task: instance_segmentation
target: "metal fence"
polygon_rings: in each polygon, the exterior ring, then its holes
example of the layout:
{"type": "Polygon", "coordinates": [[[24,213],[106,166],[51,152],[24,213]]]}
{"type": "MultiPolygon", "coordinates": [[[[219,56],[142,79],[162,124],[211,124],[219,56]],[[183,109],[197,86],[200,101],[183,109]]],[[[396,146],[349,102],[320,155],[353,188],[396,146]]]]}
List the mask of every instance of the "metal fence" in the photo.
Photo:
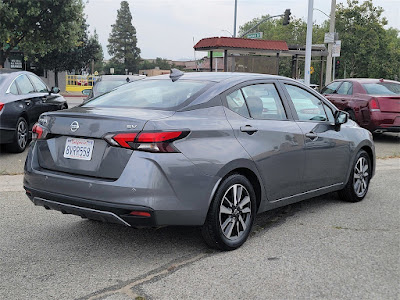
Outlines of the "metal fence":
{"type": "Polygon", "coordinates": [[[84,76],[86,75],[66,75],[66,91],[70,91],[70,92],[74,91],[79,92],[83,91],[85,89],[92,89],[93,86],[98,77],[99,76],[90,75],[84,76]]]}

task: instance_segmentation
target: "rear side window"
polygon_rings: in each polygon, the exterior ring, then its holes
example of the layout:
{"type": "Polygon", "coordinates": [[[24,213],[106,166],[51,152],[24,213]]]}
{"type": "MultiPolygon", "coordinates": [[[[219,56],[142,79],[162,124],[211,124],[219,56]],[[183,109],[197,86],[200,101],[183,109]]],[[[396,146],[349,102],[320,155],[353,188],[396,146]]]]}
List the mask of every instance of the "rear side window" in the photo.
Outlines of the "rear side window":
{"type": "Polygon", "coordinates": [[[16,95],[20,94],[19,93],[15,82],[15,80],[10,87],[10,93],[16,95]]]}
{"type": "Polygon", "coordinates": [[[212,84],[210,82],[198,81],[180,80],[173,82],[170,80],[143,80],[126,84],[117,88],[109,93],[97,97],[83,105],[83,107],[95,107],[99,106],[108,107],[150,108],[153,109],[170,110],[179,106],[189,99],[198,95],[208,86],[212,84]]]}
{"type": "Polygon", "coordinates": [[[321,94],[331,94],[335,93],[336,89],[337,89],[341,82],[334,82],[326,86],[321,90],[321,94]]]}
{"type": "Polygon", "coordinates": [[[312,94],[305,90],[299,87],[285,84],[285,86],[289,94],[300,121],[328,121],[326,114],[323,107],[323,102],[318,98],[312,94]]]}
{"type": "Polygon", "coordinates": [[[35,90],[32,84],[26,75],[21,75],[16,78],[15,83],[16,81],[21,92],[21,94],[25,94],[34,93],[35,91],[35,90]]]}
{"type": "Polygon", "coordinates": [[[226,96],[228,106],[231,110],[244,117],[250,117],[249,112],[248,110],[241,90],[237,90],[226,96]]]}
{"type": "Polygon", "coordinates": [[[276,89],[274,84],[257,84],[245,87],[242,89],[250,112],[251,117],[255,119],[265,119],[286,120],[286,114],[284,109],[279,95],[276,89]]]}
{"type": "Polygon", "coordinates": [[[46,86],[38,77],[31,75],[29,75],[29,77],[33,83],[36,88],[36,91],[41,92],[48,92],[48,90],[46,86]]]}
{"type": "Polygon", "coordinates": [[[389,82],[381,82],[377,83],[372,83],[362,84],[363,87],[369,95],[400,95],[400,84],[389,82]]]}
{"type": "Polygon", "coordinates": [[[342,83],[342,84],[337,91],[337,94],[346,95],[352,95],[353,93],[353,84],[350,82],[346,81],[342,83]]]}

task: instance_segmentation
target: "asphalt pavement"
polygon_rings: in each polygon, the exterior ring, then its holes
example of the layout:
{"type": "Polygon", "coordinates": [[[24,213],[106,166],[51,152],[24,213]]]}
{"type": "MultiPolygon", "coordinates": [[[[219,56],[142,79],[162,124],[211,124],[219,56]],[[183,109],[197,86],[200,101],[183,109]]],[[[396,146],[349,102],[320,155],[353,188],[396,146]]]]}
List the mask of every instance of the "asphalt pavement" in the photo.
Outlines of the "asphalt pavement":
{"type": "Polygon", "coordinates": [[[240,249],[230,252],[221,252],[209,250],[202,240],[199,229],[195,227],[168,227],[157,229],[134,229],[87,220],[34,206],[25,195],[18,183],[22,176],[2,176],[0,183],[0,204],[2,208],[0,223],[0,299],[193,299],[395,299],[399,298],[399,196],[400,159],[378,160],[376,176],[371,183],[370,190],[363,202],[353,204],[340,201],[335,193],[330,194],[259,215],[250,238],[240,249]]]}

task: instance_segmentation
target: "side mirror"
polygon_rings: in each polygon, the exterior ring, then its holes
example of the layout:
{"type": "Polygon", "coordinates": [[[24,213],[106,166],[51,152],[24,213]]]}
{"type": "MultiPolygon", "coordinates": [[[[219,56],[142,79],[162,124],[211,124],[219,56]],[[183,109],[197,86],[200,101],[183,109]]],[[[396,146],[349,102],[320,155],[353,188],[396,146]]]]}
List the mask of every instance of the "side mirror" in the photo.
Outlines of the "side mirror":
{"type": "Polygon", "coordinates": [[[84,89],[83,91],[82,89],[82,94],[86,96],[89,96],[91,92],[91,89],[84,89]]]}
{"type": "Polygon", "coordinates": [[[57,87],[52,87],[50,91],[50,95],[51,93],[55,94],[58,94],[60,91],[61,90],[57,87]]]}
{"type": "Polygon", "coordinates": [[[335,125],[341,127],[339,126],[347,122],[349,118],[349,114],[347,112],[338,110],[340,111],[336,111],[335,116],[335,125]]]}

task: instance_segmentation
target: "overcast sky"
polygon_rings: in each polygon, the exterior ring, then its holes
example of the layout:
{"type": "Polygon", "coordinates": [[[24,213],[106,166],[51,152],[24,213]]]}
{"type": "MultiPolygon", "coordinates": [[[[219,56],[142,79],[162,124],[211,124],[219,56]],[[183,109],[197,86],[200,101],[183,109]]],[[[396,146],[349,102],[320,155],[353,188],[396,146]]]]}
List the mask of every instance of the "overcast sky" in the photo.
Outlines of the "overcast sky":
{"type": "MultiPolygon", "coordinates": [[[[206,37],[229,36],[228,31],[233,34],[234,4],[236,0],[128,0],[133,18],[133,24],[137,30],[138,46],[141,50],[141,57],[146,59],[159,57],[176,60],[181,59],[194,59],[193,44],[206,37]]],[[[246,22],[266,14],[275,15],[282,14],[286,8],[290,8],[293,16],[307,20],[307,14],[308,0],[237,0],[238,4],[237,23],[237,29],[246,22]]],[[[86,4],[85,12],[92,34],[95,28],[104,51],[104,55],[106,59],[110,58],[106,48],[108,38],[111,31],[111,25],[115,23],[117,11],[120,7],[120,0],[89,0],[86,4]]],[[[385,16],[388,20],[388,26],[400,29],[400,0],[373,0],[374,5],[383,7],[385,16]]],[[[314,8],[320,9],[329,15],[331,0],[314,0],[314,8]]],[[[318,25],[328,18],[321,12],[314,10],[313,19],[318,25]]],[[[205,53],[196,53],[197,58],[202,57],[205,53]]],[[[337,3],[346,2],[342,0],[337,0],[337,3]]]]}

